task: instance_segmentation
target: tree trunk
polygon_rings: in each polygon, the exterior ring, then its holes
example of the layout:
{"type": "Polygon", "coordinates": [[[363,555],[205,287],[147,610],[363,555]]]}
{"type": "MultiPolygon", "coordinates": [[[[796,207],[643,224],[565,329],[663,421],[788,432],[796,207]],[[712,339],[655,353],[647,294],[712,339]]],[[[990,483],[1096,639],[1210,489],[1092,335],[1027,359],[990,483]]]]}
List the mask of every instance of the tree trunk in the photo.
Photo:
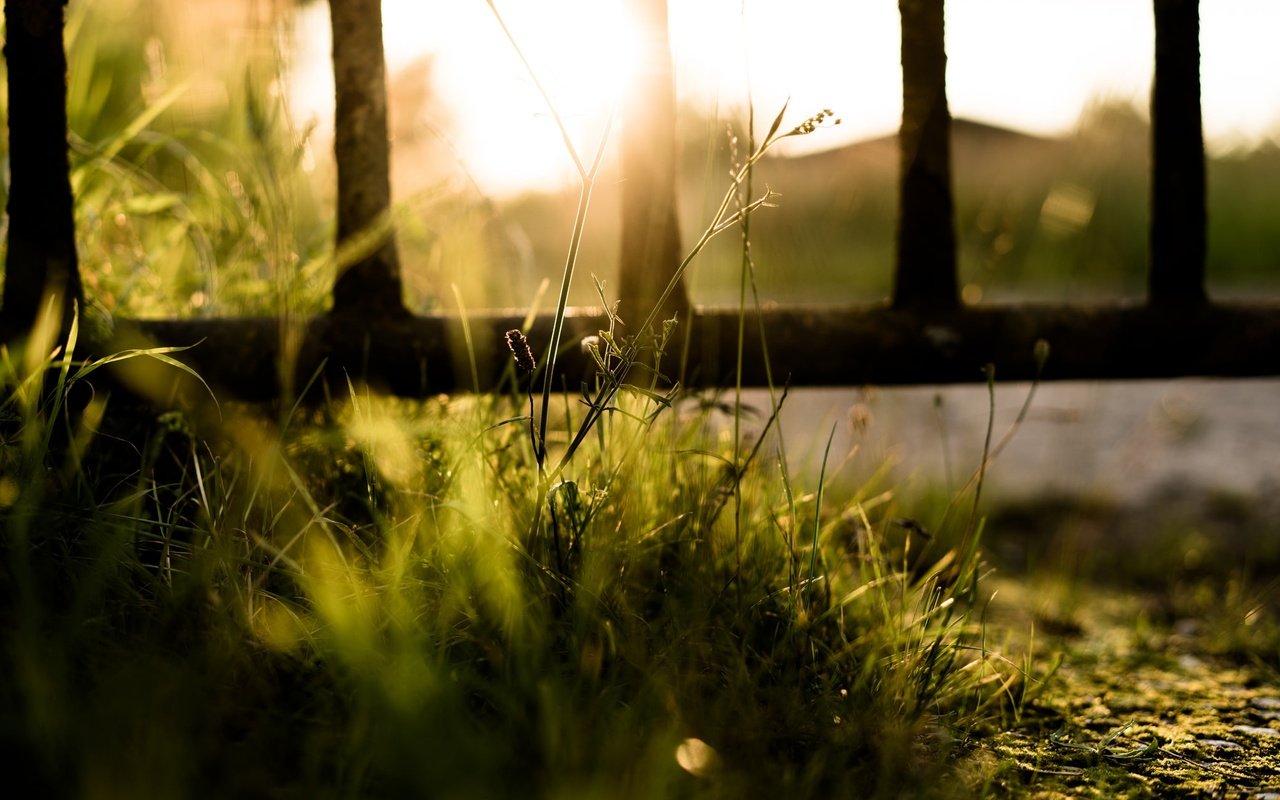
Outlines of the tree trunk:
{"type": "Polygon", "coordinates": [[[1155,0],[1155,72],[1152,94],[1152,183],[1150,244],[1149,299],[1152,303],[1192,304],[1205,302],[1206,214],[1206,186],[1200,93],[1198,0],[1155,0]]]}
{"type": "Polygon", "coordinates": [[[400,317],[408,315],[403,302],[399,260],[393,231],[389,225],[390,201],[390,153],[387,117],[387,97],[380,0],[330,0],[336,103],[335,126],[335,154],[338,174],[337,241],[340,246],[385,225],[385,233],[378,234],[370,254],[343,270],[336,278],[333,294],[335,314],[359,314],[373,321],[387,316],[400,317]]]}
{"type": "MultiPolygon", "coordinates": [[[[638,323],[647,316],[676,272],[682,257],[676,198],[677,155],[673,66],[669,43],[666,0],[631,0],[630,4],[640,22],[644,38],[643,58],[636,83],[627,103],[622,136],[622,230],[619,269],[622,319],[638,323]]],[[[662,306],[659,319],[664,320],[676,315],[687,322],[690,303],[683,280],[662,306]]]]}
{"type": "Polygon", "coordinates": [[[7,37],[4,47],[9,98],[9,161],[11,177],[8,204],[9,221],[3,306],[0,310],[0,335],[5,340],[26,334],[36,321],[41,307],[50,297],[59,298],[63,330],[70,324],[72,304],[83,305],[83,292],[78,272],[73,201],[69,177],[66,98],[67,62],[63,42],[63,25],[66,0],[6,0],[4,9],[7,37]]]}
{"type": "Polygon", "coordinates": [[[893,295],[894,307],[917,306],[948,308],[957,306],[957,284],[950,155],[950,117],[945,87],[944,0],[899,0],[902,33],[901,56],[903,71],[903,113],[900,134],[900,210],[897,237],[897,257],[893,295]]]}

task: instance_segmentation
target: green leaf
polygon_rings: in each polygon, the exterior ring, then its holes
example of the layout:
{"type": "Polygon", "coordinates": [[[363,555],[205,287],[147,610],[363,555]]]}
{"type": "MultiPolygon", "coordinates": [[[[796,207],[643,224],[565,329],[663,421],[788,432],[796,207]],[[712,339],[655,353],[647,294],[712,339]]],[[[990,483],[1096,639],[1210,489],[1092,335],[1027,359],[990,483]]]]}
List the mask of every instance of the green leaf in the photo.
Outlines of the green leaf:
{"type": "Polygon", "coordinates": [[[83,363],[72,377],[71,381],[77,381],[110,364],[134,358],[147,357],[180,370],[195,378],[216,401],[216,395],[200,375],[189,366],[167,354],[191,349],[195,345],[181,347],[173,346],[142,349],[129,349],[83,363]]]}
{"type": "Polygon", "coordinates": [[[109,161],[115,158],[127,144],[133,140],[154,121],[157,117],[171,106],[188,88],[191,82],[185,81],[171,88],[171,89],[144,109],[130,124],[104,144],[99,156],[103,161],[109,161]]]}

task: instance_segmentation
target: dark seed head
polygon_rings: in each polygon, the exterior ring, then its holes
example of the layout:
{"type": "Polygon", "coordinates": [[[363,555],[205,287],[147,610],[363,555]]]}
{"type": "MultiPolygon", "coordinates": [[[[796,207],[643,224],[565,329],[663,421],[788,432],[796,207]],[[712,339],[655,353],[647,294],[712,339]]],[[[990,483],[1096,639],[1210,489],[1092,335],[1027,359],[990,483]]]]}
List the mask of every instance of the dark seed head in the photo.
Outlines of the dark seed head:
{"type": "Polygon", "coordinates": [[[518,328],[505,332],[505,341],[512,353],[518,370],[522,374],[531,374],[537,367],[529,345],[527,339],[518,328]]]}

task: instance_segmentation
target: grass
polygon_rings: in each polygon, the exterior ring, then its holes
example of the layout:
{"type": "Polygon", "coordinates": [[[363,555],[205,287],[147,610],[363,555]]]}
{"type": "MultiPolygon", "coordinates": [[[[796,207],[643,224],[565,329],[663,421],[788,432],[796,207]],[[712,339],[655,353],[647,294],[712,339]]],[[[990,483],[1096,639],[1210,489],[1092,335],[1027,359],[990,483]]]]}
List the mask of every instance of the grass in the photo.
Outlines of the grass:
{"type": "MultiPolygon", "coordinates": [[[[594,344],[601,370],[588,395],[566,396],[514,366],[500,393],[409,402],[349,384],[323,406],[265,410],[224,403],[216,417],[161,413],[106,391],[98,364],[71,361],[69,343],[43,338],[0,358],[0,738],[22,784],[59,797],[389,797],[422,796],[675,797],[1014,796],[1046,791],[1142,794],[1154,722],[1169,708],[1150,701],[1137,728],[1119,712],[1098,717],[1084,700],[1120,692],[1125,675],[1158,666],[1179,620],[1201,620],[1200,656],[1237,665],[1239,682],[1265,687],[1279,664],[1273,586],[1241,572],[1219,603],[1217,572],[1156,587],[1163,602],[1135,607],[1094,584],[1100,576],[1062,570],[1019,582],[992,576],[976,499],[985,456],[976,482],[956,496],[908,500],[897,488],[842,483],[829,442],[816,476],[797,479],[777,413],[788,395],[780,388],[757,419],[720,396],[663,389],[640,363],[671,331],[649,318],[632,339],[604,330],[594,344]],[[1080,630],[1129,648],[1081,647],[1080,630]]],[[[319,204],[299,175],[305,150],[280,107],[262,99],[247,79],[226,116],[234,130],[209,133],[181,124],[183,93],[158,89],[150,101],[98,116],[79,114],[76,160],[81,246],[90,292],[107,311],[149,314],[319,310],[332,261],[319,204]]],[[[748,189],[781,125],[782,116],[746,153],[686,264],[715,255],[714,233],[740,231],[728,248],[739,307],[768,299],[767,276],[755,273],[769,224],[748,189]]],[[[461,218],[453,233],[415,228],[422,220],[404,211],[406,234],[480,253],[488,212],[444,193],[411,204],[461,218]]],[[[595,171],[584,166],[582,200],[556,308],[572,299],[574,264],[591,260],[583,233],[595,171]]],[[[73,75],[74,105],[128,83],[94,84],[120,72],[98,69],[73,75]]],[[[105,48],[114,28],[82,22],[71,33],[105,48]]],[[[1231,734],[1210,714],[1194,730],[1231,734]]],[[[1114,564],[1099,545],[1088,563],[1114,564]]],[[[163,361],[168,351],[120,354],[163,361]]],[[[1226,694],[1236,678],[1203,687],[1226,694]]],[[[456,302],[476,302],[464,283],[456,302]]]]}
{"type": "MultiPolygon", "coordinates": [[[[665,409],[645,393],[622,392],[554,485],[542,480],[517,395],[408,403],[355,388],[340,402],[294,416],[282,430],[249,409],[224,407],[224,426],[193,432],[178,415],[149,419],[97,396],[84,414],[66,411],[93,376],[38,386],[61,361],[7,362],[3,487],[4,741],[19,752],[37,784],[56,796],[406,796],[697,796],[954,794],[943,775],[972,732],[1014,710],[1027,674],[989,645],[977,618],[979,561],[970,556],[908,571],[891,504],[820,502],[821,487],[789,486],[771,457],[730,469],[735,445],[714,432],[714,411],[688,397],[665,409]],[[736,491],[741,503],[737,526],[726,500],[736,491]]],[[[562,420],[547,433],[549,453],[563,452],[569,431],[562,420]]]]}
{"type": "MultiPolygon", "coordinates": [[[[659,385],[651,355],[661,352],[672,328],[651,316],[629,337],[603,330],[595,346],[601,372],[580,403],[516,372],[505,393],[408,403],[350,384],[326,405],[285,413],[223,404],[217,416],[150,412],[99,384],[95,365],[71,361],[73,343],[36,336],[2,360],[0,483],[3,742],[23,766],[26,782],[53,796],[540,796],[955,795],[952,759],[976,730],[1017,710],[1028,670],[993,646],[978,619],[982,565],[975,547],[910,564],[889,494],[839,503],[817,486],[795,485],[785,469],[775,409],[756,440],[743,444],[741,412],[659,385]]],[[[191,278],[189,255],[207,245],[218,267],[261,258],[272,281],[305,252],[289,195],[271,191],[298,168],[298,154],[246,82],[254,169],[218,171],[179,134],[153,134],[181,92],[162,95],[78,152],[78,194],[90,291],[110,312],[165,308],[142,292],[111,292],[105,268],[120,252],[93,221],[111,212],[143,265],[191,278]],[[141,235],[141,219],[157,218],[155,241],[141,235]]],[[[781,115],[747,156],[680,273],[717,233],[733,229],[763,202],[739,193],[772,142],[813,128],[812,119],[788,130],[781,115]]],[[[556,312],[563,318],[594,177],[587,168],[556,312]]],[[[213,308],[223,308],[231,283],[205,273],[213,308]]],[[[294,282],[272,296],[296,311],[307,301],[294,282]]],[[[120,355],[167,360],[166,351],[120,355]]]]}
{"type": "MultiPolygon", "coordinates": [[[[408,402],[355,390],[329,406],[298,412],[279,428],[255,409],[223,406],[224,425],[197,432],[178,415],[149,416],[98,395],[85,407],[87,377],[63,358],[6,361],[0,523],[3,536],[0,739],[32,782],[54,796],[769,796],[1026,796],[1049,790],[1073,796],[1193,795],[1222,784],[1265,791],[1273,743],[1264,733],[1280,661],[1275,592],[1261,560],[1248,573],[1151,571],[1141,594],[1117,563],[1145,565],[1141,550],[1109,558],[1106,539],[1089,545],[1095,566],[1030,559],[1037,572],[996,577],[957,544],[968,525],[921,531],[903,516],[935,521],[950,498],[904,504],[893,491],[825,491],[829,470],[808,487],[789,483],[772,424],[745,469],[735,470],[730,413],[690,396],[663,410],[646,394],[623,392],[557,484],[542,491],[521,394],[408,402]]],[[[551,455],[564,451],[571,428],[557,413],[547,438],[551,455]]],[[[1054,510],[1028,525],[1053,542],[1054,510]]]]}

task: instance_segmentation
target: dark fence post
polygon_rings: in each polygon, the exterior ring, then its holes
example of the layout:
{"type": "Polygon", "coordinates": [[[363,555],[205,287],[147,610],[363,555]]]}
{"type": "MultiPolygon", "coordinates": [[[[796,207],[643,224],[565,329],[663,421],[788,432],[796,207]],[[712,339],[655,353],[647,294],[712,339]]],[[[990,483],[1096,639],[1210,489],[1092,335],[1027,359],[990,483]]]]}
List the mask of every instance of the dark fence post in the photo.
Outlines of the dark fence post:
{"type": "Polygon", "coordinates": [[[1205,282],[1206,234],[1205,168],[1200,95],[1198,0],[1154,0],[1155,66],[1151,107],[1152,141],[1152,179],[1149,284],[1149,301],[1153,304],[1203,303],[1206,299],[1205,282]]]}
{"type": "Polygon", "coordinates": [[[8,200],[9,225],[3,306],[0,310],[0,334],[6,339],[26,333],[36,321],[41,305],[50,295],[61,297],[64,330],[70,323],[72,303],[83,305],[83,292],[78,271],[73,203],[69,177],[66,97],[67,63],[63,40],[65,0],[6,0],[4,10],[7,36],[3,50],[7,63],[10,189],[8,200]]]}
{"type": "Polygon", "coordinates": [[[370,319],[407,316],[403,301],[399,261],[393,232],[390,228],[390,161],[387,116],[387,98],[380,0],[330,0],[336,101],[335,118],[335,154],[338,174],[337,239],[339,246],[387,225],[384,233],[378,234],[371,253],[345,269],[336,278],[333,292],[335,313],[355,312],[370,319]]]}
{"type": "Polygon", "coordinates": [[[903,72],[903,112],[899,138],[900,160],[900,207],[897,236],[897,255],[892,300],[894,307],[918,307],[951,308],[958,305],[950,155],[950,117],[945,87],[944,0],[899,0],[902,36],[901,57],[903,72]]]}
{"type": "MultiPolygon", "coordinates": [[[[675,126],[675,104],[672,59],[669,45],[667,0],[632,0],[630,4],[641,24],[644,40],[642,64],[633,91],[629,92],[621,143],[622,171],[622,228],[619,267],[619,293],[622,300],[621,314],[625,320],[643,320],[667,286],[681,261],[681,245],[676,203],[677,148],[675,126]]],[[[663,320],[678,314],[687,323],[690,303],[683,280],[659,311],[663,320]]]]}

